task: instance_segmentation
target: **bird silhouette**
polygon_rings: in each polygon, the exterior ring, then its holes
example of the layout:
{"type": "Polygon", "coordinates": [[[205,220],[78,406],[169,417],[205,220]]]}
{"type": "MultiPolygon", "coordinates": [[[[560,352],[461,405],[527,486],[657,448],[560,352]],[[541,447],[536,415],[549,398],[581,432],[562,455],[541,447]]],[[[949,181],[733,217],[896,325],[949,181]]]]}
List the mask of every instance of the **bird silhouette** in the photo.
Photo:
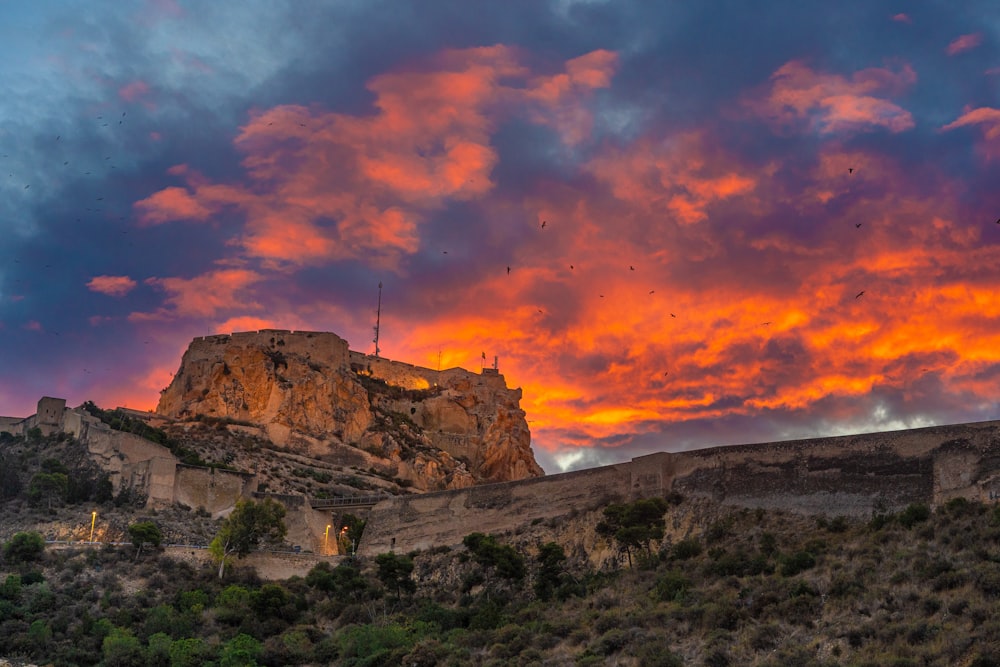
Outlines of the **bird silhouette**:
{"type": "Polygon", "coordinates": [[[570,264],[572,265],[569,265],[569,267],[572,271],[574,269],[574,265],[570,264]]]}
{"type": "Polygon", "coordinates": [[[630,271],[634,271],[635,270],[633,266],[630,265],[629,268],[630,271]]]}
{"type": "Polygon", "coordinates": [[[852,174],[854,170],[854,168],[852,167],[848,169],[850,175],[851,174],[852,174]]]}
{"type": "Polygon", "coordinates": [[[448,254],[448,251],[442,251],[442,254],[448,254]]]}
{"type": "Polygon", "coordinates": [[[998,218],[996,222],[996,224],[1000,224],[1000,218],[998,218]]]}
{"type": "Polygon", "coordinates": [[[865,292],[866,291],[862,290],[855,296],[855,299],[857,299],[861,297],[861,296],[865,294],[865,292]]]}
{"type": "Polygon", "coordinates": [[[670,315],[672,318],[676,318],[676,315],[672,313],[670,313],[670,315]]]}
{"type": "Polygon", "coordinates": [[[507,266],[506,269],[508,276],[511,272],[511,267],[509,266],[507,266]]]}
{"type": "Polygon", "coordinates": [[[605,295],[604,294],[600,294],[599,296],[600,298],[604,298],[605,295]]]}
{"type": "Polygon", "coordinates": [[[649,293],[650,295],[654,294],[654,290],[650,290],[649,293]]]}
{"type": "Polygon", "coordinates": [[[862,223],[856,223],[855,226],[856,228],[860,228],[862,225],[862,223]]]}
{"type": "Polygon", "coordinates": [[[544,229],[546,227],[547,221],[543,220],[541,223],[540,227],[544,229]]]}

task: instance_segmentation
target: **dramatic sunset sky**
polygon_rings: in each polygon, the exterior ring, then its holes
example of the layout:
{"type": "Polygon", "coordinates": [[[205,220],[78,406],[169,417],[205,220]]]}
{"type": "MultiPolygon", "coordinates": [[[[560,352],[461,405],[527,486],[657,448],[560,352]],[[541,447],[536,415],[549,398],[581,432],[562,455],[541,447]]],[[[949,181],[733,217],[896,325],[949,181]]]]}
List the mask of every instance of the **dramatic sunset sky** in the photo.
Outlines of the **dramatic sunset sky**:
{"type": "Polygon", "coordinates": [[[994,0],[955,3],[894,0],[648,2],[644,0],[366,1],[248,0],[4,0],[0,13],[0,415],[29,416],[41,395],[152,409],[193,336],[265,328],[333,330],[359,351],[372,352],[378,282],[382,282],[381,356],[434,368],[458,366],[477,371],[496,354],[509,386],[521,388],[536,457],[548,473],[623,460],[648,452],[1000,418],[1000,8],[994,0]]]}

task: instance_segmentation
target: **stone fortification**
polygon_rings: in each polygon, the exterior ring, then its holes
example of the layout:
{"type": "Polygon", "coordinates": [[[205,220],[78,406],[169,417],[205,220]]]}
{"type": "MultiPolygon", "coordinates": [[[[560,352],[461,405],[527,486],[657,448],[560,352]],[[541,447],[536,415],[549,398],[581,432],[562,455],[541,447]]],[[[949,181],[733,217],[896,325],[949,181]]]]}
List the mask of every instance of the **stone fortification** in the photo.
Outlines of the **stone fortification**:
{"type": "Polygon", "coordinates": [[[530,434],[520,404],[521,390],[507,388],[503,376],[491,369],[479,374],[456,368],[438,371],[350,351],[346,341],[331,333],[268,330],[197,338],[191,343],[171,384],[162,394],[156,412],[174,419],[190,419],[201,415],[260,425],[274,443],[314,458],[334,461],[345,457],[347,450],[361,450],[378,459],[376,467],[422,491],[466,487],[478,483],[512,480],[543,475],[530,450],[530,434]]]}
{"type": "Polygon", "coordinates": [[[37,427],[45,434],[62,432],[72,435],[85,447],[90,458],[108,477],[115,493],[127,487],[146,499],[146,507],[162,507],[177,502],[220,516],[227,514],[241,497],[248,497],[256,488],[256,477],[250,474],[184,465],[173,454],[170,449],[130,433],[114,430],[82,408],[65,408],[65,399],[43,397],[38,404],[38,413],[26,418],[5,418],[5,422],[0,422],[0,430],[23,436],[29,429],[37,427]]]}
{"type": "Polygon", "coordinates": [[[1000,498],[1000,421],[775,443],[723,447],[675,453],[656,453],[621,464],[522,481],[386,500],[374,506],[358,553],[369,555],[460,544],[463,536],[475,531],[504,533],[544,520],[557,521],[572,514],[601,508],[607,504],[678,492],[688,498],[707,498],[723,505],[786,510],[801,513],[864,517],[876,512],[894,512],[916,501],[936,505],[956,497],[990,503],[1000,498]]]}

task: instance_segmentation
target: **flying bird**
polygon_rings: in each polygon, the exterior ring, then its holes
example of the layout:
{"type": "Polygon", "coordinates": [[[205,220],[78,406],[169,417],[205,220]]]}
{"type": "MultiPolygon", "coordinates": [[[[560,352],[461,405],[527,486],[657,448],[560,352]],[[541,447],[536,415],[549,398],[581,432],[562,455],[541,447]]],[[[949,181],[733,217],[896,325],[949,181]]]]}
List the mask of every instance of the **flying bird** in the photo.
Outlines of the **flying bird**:
{"type": "Polygon", "coordinates": [[[1000,224],[1000,218],[998,218],[996,222],[996,224],[1000,224]]]}
{"type": "Polygon", "coordinates": [[[855,226],[856,228],[860,228],[862,225],[862,223],[856,223],[855,226]]]}
{"type": "Polygon", "coordinates": [[[650,290],[649,293],[650,295],[654,294],[654,290],[650,290]]]}
{"type": "Polygon", "coordinates": [[[855,296],[855,299],[857,299],[861,297],[861,296],[865,294],[865,292],[866,291],[862,290],[855,296]]]}
{"type": "Polygon", "coordinates": [[[572,265],[569,265],[569,267],[571,270],[574,269],[574,265],[570,264],[572,265]]]}
{"type": "Polygon", "coordinates": [[[634,271],[635,270],[633,266],[630,265],[629,268],[630,271],[634,271]]]}
{"type": "Polygon", "coordinates": [[[851,174],[852,174],[854,170],[854,168],[852,167],[848,169],[850,175],[851,174]]]}
{"type": "Polygon", "coordinates": [[[672,313],[670,313],[670,315],[672,318],[676,318],[676,315],[672,313]]]}
{"type": "Polygon", "coordinates": [[[543,220],[541,223],[540,227],[544,229],[546,227],[547,221],[543,220]]]}
{"type": "Polygon", "coordinates": [[[506,269],[508,276],[511,272],[511,267],[509,266],[507,266],[506,269]]]}
{"type": "Polygon", "coordinates": [[[448,254],[448,251],[442,251],[442,254],[448,254]]]}

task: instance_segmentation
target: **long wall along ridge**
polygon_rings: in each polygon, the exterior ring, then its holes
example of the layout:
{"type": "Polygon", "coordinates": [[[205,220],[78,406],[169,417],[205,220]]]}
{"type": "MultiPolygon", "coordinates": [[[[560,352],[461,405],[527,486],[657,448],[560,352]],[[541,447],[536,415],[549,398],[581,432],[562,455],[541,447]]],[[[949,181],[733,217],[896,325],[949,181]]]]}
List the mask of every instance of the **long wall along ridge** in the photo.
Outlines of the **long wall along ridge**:
{"type": "Polygon", "coordinates": [[[636,458],[631,462],[529,480],[386,500],[374,507],[359,552],[368,556],[392,550],[401,552],[443,545],[458,545],[467,533],[511,531],[540,519],[557,519],[578,510],[597,509],[611,503],[678,492],[685,496],[709,498],[721,504],[741,507],[779,509],[808,514],[867,516],[875,512],[895,512],[916,501],[936,505],[956,497],[990,503],[1000,498],[1000,421],[784,442],[721,447],[676,453],[658,453],[636,458]]]}

